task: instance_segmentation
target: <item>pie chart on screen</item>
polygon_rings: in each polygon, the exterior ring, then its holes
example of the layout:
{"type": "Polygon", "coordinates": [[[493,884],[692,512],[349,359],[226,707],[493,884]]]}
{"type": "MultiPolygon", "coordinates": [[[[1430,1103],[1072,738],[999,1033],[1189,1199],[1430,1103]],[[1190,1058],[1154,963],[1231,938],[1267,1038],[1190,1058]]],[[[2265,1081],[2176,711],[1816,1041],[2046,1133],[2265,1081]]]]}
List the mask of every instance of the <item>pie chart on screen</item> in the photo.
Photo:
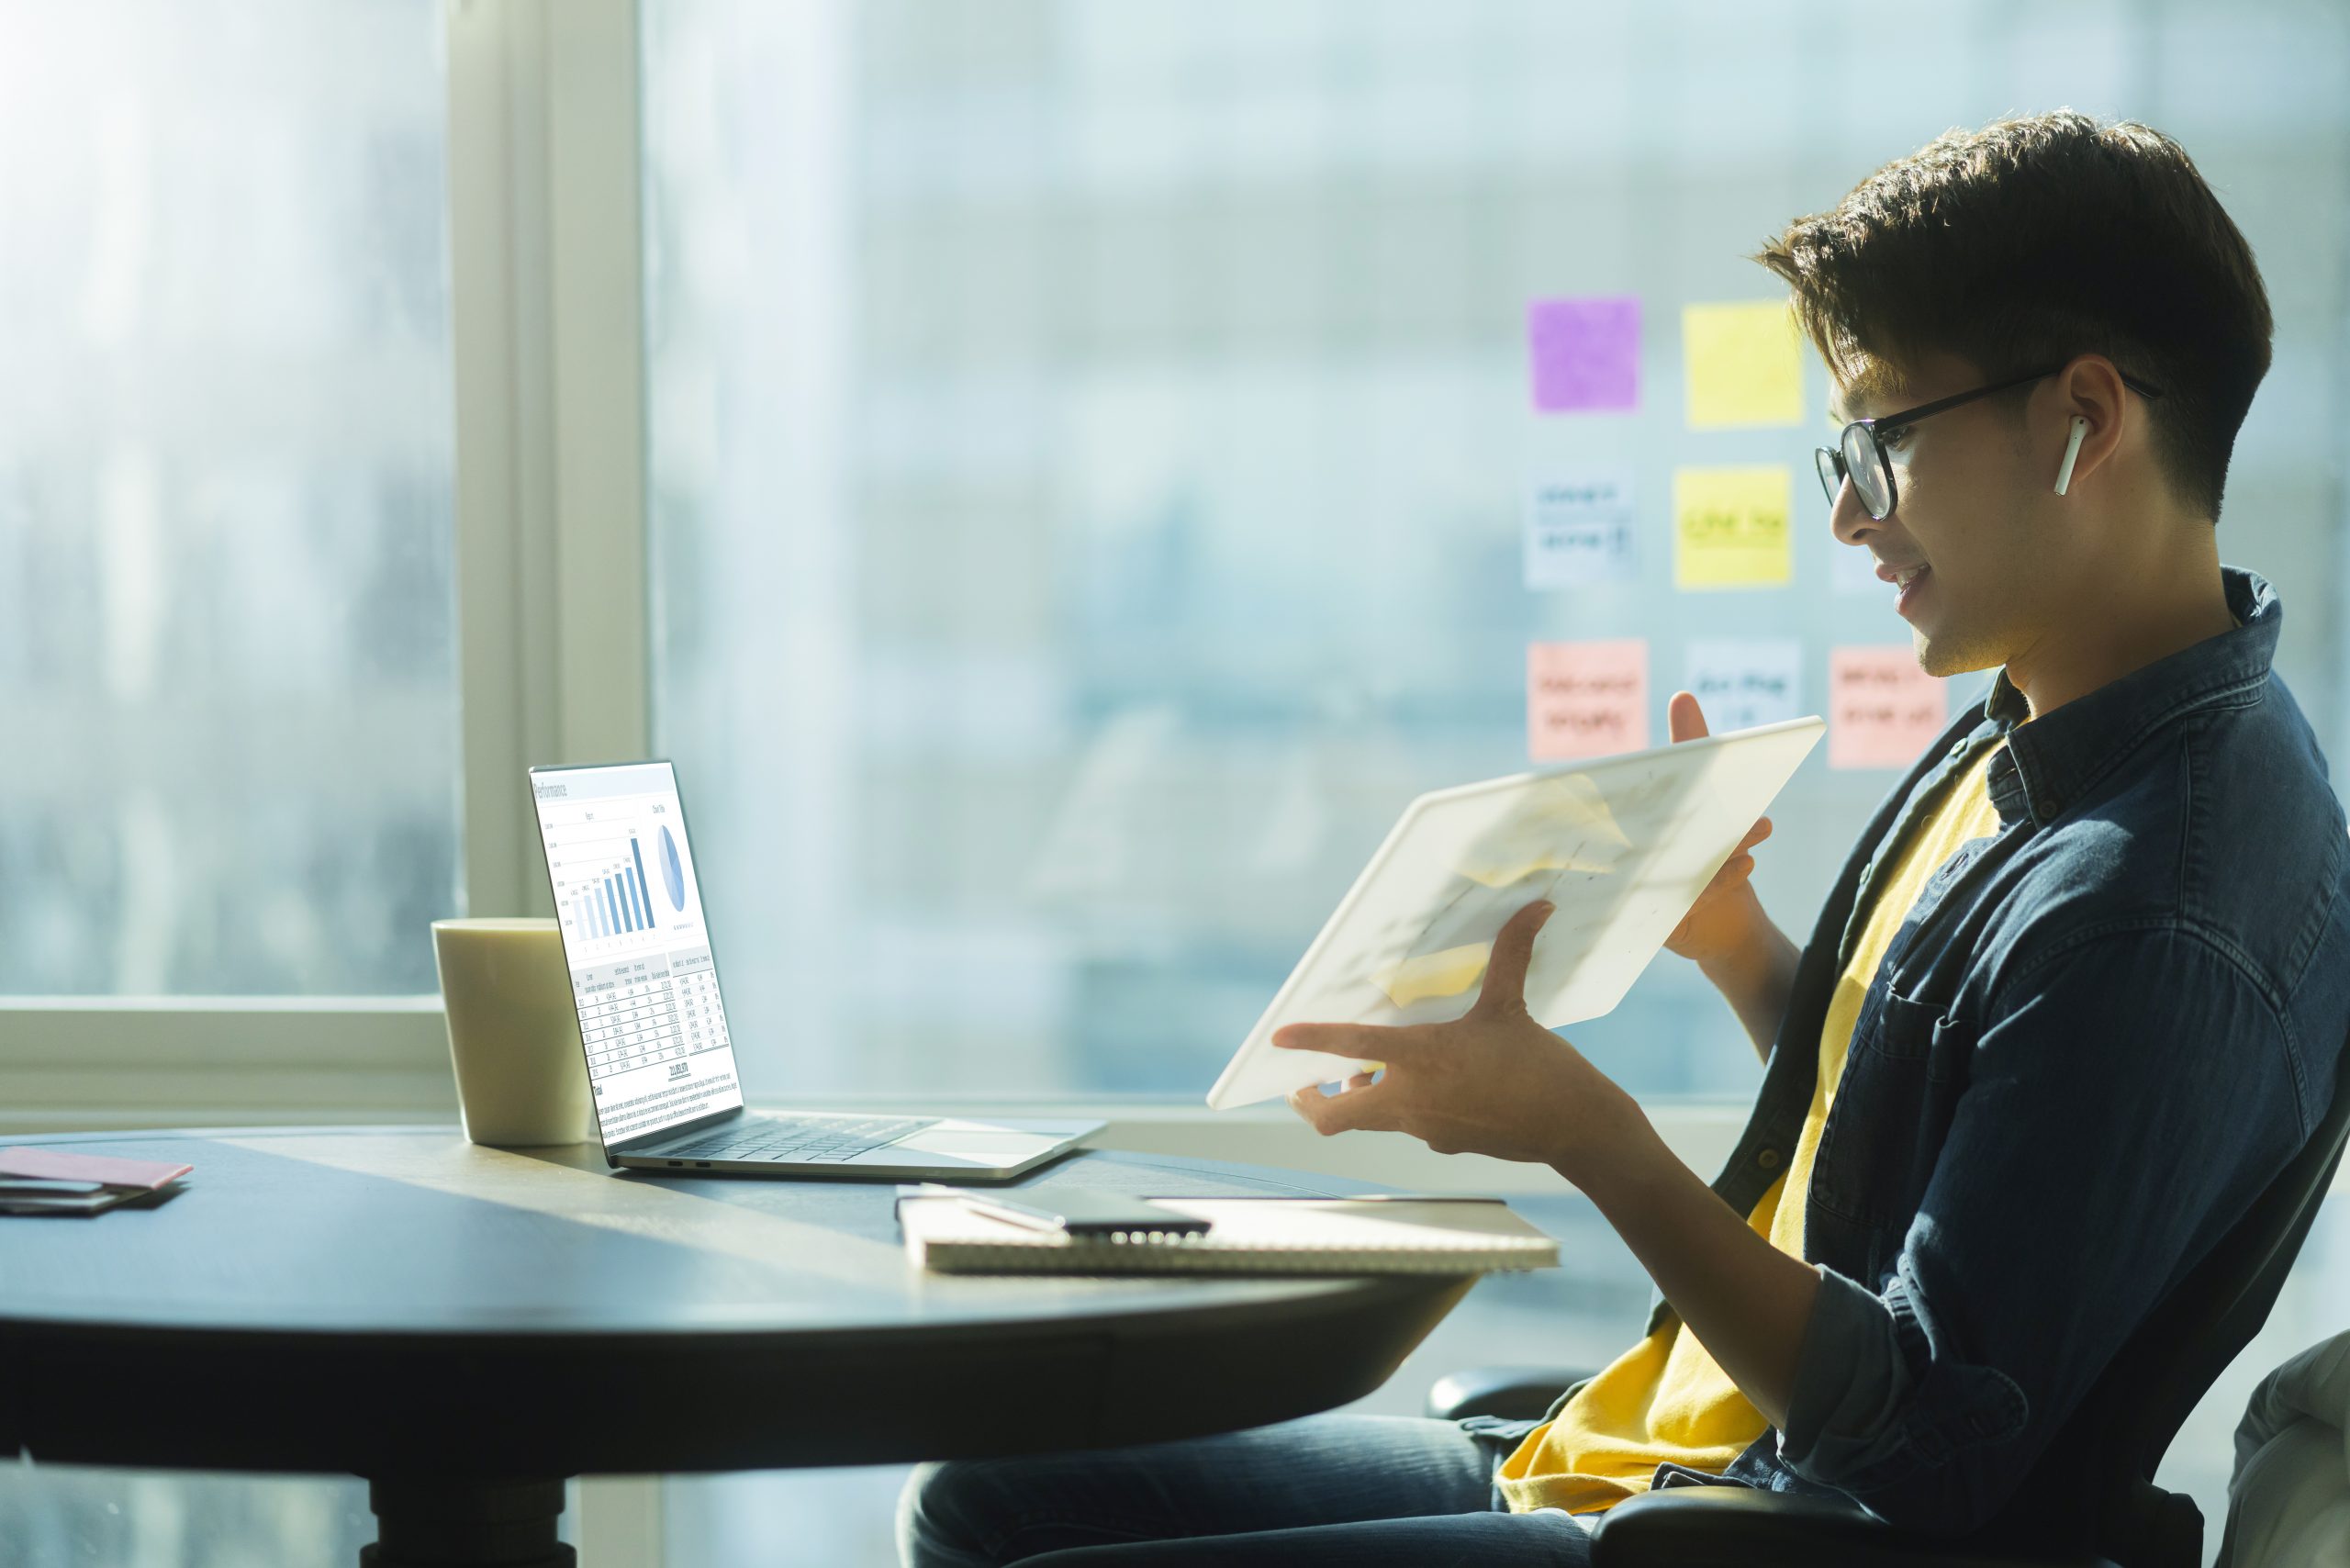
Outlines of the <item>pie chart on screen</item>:
{"type": "Polygon", "coordinates": [[[675,910],[682,912],[684,907],[685,890],[683,871],[676,842],[667,825],[664,824],[660,830],[660,868],[666,894],[675,910]]]}

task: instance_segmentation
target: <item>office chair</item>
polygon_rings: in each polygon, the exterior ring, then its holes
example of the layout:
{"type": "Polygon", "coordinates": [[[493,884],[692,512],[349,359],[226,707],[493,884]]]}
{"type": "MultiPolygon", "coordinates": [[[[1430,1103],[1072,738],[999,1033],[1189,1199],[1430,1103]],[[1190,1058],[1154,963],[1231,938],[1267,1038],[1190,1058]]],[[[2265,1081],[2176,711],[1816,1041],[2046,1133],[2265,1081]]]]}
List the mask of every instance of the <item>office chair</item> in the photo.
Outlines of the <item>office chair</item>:
{"type": "MultiPolygon", "coordinates": [[[[2323,1123],[2239,1221],[2154,1309],[2121,1348],[1998,1516],[1964,1538],[1930,1535],[1891,1527],[1856,1507],[1731,1484],[1676,1486],[1627,1499],[1595,1520],[1592,1557],[1596,1568],[2199,1568],[2204,1520],[2191,1499],[2152,1484],[2159,1461],[2193,1407],[2265,1322],[2324,1198],[2350,1133],[2350,1045],[2346,1048],[2323,1123]]],[[[1529,1419],[1585,1371],[1495,1366],[1453,1372],[1433,1385],[1427,1413],[1446,1419],[1476,1414],[1529,1419]]]]}

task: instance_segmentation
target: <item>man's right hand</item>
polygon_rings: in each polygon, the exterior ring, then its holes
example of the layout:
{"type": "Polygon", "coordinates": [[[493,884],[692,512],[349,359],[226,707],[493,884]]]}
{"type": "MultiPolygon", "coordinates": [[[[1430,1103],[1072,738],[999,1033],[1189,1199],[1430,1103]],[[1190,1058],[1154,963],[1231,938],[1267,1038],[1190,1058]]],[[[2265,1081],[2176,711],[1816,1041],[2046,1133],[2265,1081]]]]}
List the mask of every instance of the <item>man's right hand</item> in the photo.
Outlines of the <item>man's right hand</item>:
{"type": "MultiPolygon", "coordinates": [[[[1744,949],[1768,924],[1749,879],[1756,863],[1751,850],[1773,831],[1768,816],[1758,819],[1664,943],[1669,951],[1704,965],[1717,964],[1744,949]]],[[[1676,743],[1705,737],[1708,733],[1699,701],[1692,692],[1675,691],[1667,708],[1670,741],[1676,743]]]]}

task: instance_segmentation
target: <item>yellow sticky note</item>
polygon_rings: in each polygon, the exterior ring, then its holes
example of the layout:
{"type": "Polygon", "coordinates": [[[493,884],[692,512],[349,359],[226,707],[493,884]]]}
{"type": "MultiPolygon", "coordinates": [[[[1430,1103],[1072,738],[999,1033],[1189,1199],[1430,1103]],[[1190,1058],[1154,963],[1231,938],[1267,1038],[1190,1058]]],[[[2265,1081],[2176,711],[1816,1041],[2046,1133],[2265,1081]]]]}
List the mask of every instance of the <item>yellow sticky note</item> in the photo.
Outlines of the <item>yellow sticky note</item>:
{"type": "Polygon", "coordinates": [[[1404,959],[1374,976],[1374,981],[1396,1008],[1406,1008],[1422,1000],[1463,994],[1479,984],[1490,958],[1491,943],[1460,946],[1404,959]]]}
{"type": "Polygon", "coordinates": [[[1784,300],[1684,306],[1683,315],[1685,416],[1692,430],[1796,426],[1803,422],[1800,338],[1791,309],[1784,300]]]}
{"type": "Polygon", "coordinates": [[[1791,471],[1784,465],[1766,465],[1686,467],[1676,470],[1673,486],[1675,587],[1684,589],[1729,588],[1783,586],[1791,581],[1791,471]]]}

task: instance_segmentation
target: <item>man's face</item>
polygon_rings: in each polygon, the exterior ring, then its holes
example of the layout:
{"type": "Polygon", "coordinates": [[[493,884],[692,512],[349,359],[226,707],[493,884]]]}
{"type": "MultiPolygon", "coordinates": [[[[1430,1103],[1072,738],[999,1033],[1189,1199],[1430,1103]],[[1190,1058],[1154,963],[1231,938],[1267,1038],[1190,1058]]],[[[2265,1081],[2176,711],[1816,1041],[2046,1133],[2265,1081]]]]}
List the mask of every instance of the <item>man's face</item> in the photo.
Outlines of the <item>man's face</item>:
{"type": "MultiPolygon", "coordinates": [[[[1872,520],[1849,480],[1842,486],[1830,520],[1840,543],[1871,552],[1881,577],[1922,566],[1893,602],[1912,631],[1919,662],[1926,672],[1939,677],[1994,667],[2029,652],[2046,623],[2042,612],[2062,599],[2053,588],[2067,573],[2033,543],[2046,538],[2027,466],[2020,404],[2036,387],[2025,387],[1938,413],[1908,429],[1876,426],[1893,467],[1896,507],[1884,520],[1872,520]]],[[[1879,361],[1851,383],[1837,383],[1831,399],[1830,420],[1882,417],[1981,386],[1986,378],[1961,360],[1938,355],[1899,371],[1879,361]]]]}

